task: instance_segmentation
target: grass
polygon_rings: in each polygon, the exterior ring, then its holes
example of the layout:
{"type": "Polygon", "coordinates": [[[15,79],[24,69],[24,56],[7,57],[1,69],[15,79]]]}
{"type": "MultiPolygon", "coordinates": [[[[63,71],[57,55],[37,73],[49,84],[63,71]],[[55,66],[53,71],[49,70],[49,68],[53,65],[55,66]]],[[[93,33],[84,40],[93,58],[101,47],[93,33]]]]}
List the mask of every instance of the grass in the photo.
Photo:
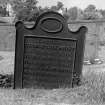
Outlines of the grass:
{"type": "MultiPolygon", "coordinates": [[[[83,75],[82,82],[83,82],[82,86],[76,87],[72,89],[70,88],[62,88],[49,90],[41,89],[18,89],[14,90],[11,88],[0,88],[0,101],[1,105],[35,105],[39,104],[52,105],[100,105],[105,104],[105,74],[104,72],[100,72],[99,73],[98,69],[101,70],[100,68],[101,68],[105,69],[105,67],[102,63],[101,65],[85,66],[83,69],[83,75]],[[98,72],[96,72],[97,70],[98,72]],[[86,69],[87,68],[89,69],[86,69]]],[[[14,52],[0,52],[0,56],[1,54],[4,59],[1,59],[0,64],[0,69],[1,73],[8,74],[13,74],[13,66],[14,56],[14,52]]]]}
{"type": "MultiPolygon", "coordinates": [[[[41,89],[18,89],[14,90],[11,88],[0,88],[0,101],[1,105],[35,105],[39,104],[52,105],[100,105],[105,104],[105,71],[104,73],[105,68],[105,64],[100,64],[102,65],[94,65],[84,66],[83,71],[83,79],[82,77],[83,84],[82,86],[73,88],[74,89],[68,88],[62,88],[49,90],[41,89]]],[[[2,59],[0,61],[0,73],[5,74],[13,74],[14,70],[14,52],[7,52],[1,51],[0,54],[2,59]]],[[[104,54],[100,53],[102,58],[104,58],[104,54]]]]}
{"type": "MultiPolygon", "coordinates": [[[[0,101],[1,105],[35,105],[39,104],[52,105],[100,105],[105,104],[105,74],[104,70],[105,68],[105,64],[100,64],[102,65],[94,65],[84,66],[83,71],[83,79],[82,77],[83,84],[82,86],[73,88],[74,89],[68,88],[62,88],[49,90],[41,89],[18,89],[14,90],[11,88],[0,88],[0,101]]],[[[14,52],[7,52],[1,51],[0,53],[1,57],[0,64],[0,73],[3,74],[13,74],[14,70],[14,52]]],[[[104,54],[100,53],[102,58],[104,57],[104,54]]]]}
{"type": "Polygon", "coordinates": [[[86,97],[91,101],[93,101],[99,103],[104,103],[105,105],[105,73],[95,73],[94,71],[90,71],[89,73],[88,71],[88,75],[87,73],[83,78],[84,84],[84,88],[85,86],[88,90],[86,94],[86,97]]]}
{"type": "Polygon", "coordinates": [[[2,102],[2,105],[8,105],[6,104],[4,103],[8,103],[8,104],[9,105],[9,103],[12,103],[11,105],[26,105],[27,102],[27,105],[31,105],[42,104],[42,103],[46,105],[60,105],[62,103],[64,104],[65,102],[65,105],[70,105],[74,104],[81,103],[80,105],[83,103],[81,102],[82,100],[81,96],[78,96],[74,93],[76,92],[74,92],[69,89],[56,89],[52,90],[36,89],[24,89],[20,90],[4,89],[0,89],[0,102],[2,102]]]}

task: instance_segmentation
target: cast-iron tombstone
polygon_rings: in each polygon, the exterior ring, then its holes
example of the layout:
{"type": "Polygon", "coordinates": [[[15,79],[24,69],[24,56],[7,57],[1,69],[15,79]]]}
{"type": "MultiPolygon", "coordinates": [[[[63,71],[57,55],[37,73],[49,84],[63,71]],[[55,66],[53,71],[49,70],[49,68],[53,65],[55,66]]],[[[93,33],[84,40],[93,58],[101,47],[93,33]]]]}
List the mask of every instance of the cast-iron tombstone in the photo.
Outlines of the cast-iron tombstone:
{"type": "Polygon", "coordinates": [[[65,86],[66,87],[72,87],[73,75],[74,73],[78,75],[81,75],[82,66],[84,50],[84,43],[85,37],[86,27],[82,27],[76,32],[71,32],[68,28],[68,26],[63,16],[58,13],[49,11],[51,12],[46,12],[40,15],[37,19],[35,25],[31,28],[26,28],[24,24],[20,21],[16,23],[16,40],[15,57],[15,61],[14,82],[14,88],[34,88],[38,87],[51,88],[57,88],[65,86]]]}

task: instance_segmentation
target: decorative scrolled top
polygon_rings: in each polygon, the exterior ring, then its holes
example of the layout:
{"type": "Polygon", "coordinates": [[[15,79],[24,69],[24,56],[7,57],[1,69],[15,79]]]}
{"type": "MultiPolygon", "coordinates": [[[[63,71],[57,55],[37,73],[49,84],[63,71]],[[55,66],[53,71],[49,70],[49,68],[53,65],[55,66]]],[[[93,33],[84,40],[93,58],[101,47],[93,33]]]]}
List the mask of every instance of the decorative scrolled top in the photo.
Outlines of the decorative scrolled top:
{"type": "Polygon", "coordinates": [[[40,28],[44,31],[50,33],[60,33],[58,32],[62,31],[63,27],[63,25],[60,19],[52,17],[46,17],[48,18],[43,18],[40,23],[40,28]]]}

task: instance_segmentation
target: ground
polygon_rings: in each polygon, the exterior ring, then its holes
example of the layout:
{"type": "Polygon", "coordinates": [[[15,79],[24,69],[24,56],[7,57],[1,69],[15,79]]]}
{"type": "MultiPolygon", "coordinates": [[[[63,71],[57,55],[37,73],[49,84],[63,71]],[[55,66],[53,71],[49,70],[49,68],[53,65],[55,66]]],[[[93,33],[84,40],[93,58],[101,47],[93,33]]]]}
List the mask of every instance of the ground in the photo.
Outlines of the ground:
{"type": "MultiPolygon", "coordinates": [[[[93,91],[93,93],[91,92],[92,90],[92,89],[87,88],[87,86],[83,85],[82,86],[73,88],[74,89],[66,88],[64,90],[64,88],[48,90],[42,89],[18,89],[14,90],[11,88],[0,88],[0,105],[104,105],[105,103],[98,103],[97,99],[94,97],[95,95],[93,95],[93,97],[90,96],[90,93],[93,94],[95,93],[94,88],[93,91]]],[[[12,52],[4,51],[0,51],[0,74],[7,75],[5,74],[9,74],[9,75],[14,73],[14,54],[16,53],[12,52]]],[[[105,52],[105,48],[103,45],[100,49],[99,53],[99,57],[103,60],[103,63],[98,65],[84,65],[83,68],[83,74],[84,76],[91,71],[95,72],[96,73],[104,73],[105,69],[105,58],[104,56],[105,52]]],[[[95,94],[97,95],[99,94],[95,94]]]]}

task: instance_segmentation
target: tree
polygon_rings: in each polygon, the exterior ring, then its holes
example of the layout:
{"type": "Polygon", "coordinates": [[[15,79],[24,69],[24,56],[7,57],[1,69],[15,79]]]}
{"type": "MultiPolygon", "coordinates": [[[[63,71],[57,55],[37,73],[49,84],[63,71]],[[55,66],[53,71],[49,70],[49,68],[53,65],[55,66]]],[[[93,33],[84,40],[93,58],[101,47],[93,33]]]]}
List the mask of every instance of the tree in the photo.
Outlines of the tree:
{"type": "Polygon", "coordinates": [[[83,20],[84,16],[84,14],[82,13],[84,13],[82,9],[78,8],[78,14],[77,19],[79,20],[83,20]]]}
{"type": "Polygon", "coordinates": [[[7,6],[7,4],[11,4],[11,1],[13,0],[0,0],[0,14],[1,16],[5,16],[9,15],[9,11],[6,10],[7,6]]]}
{"type": "Polygon", "coordinates": [[[66,21],[68,21],[69,17],[69,16],[68,12],[64,12],[63,15],[66,21]]]}
{"type": "Polygon", "coordinates": [[[50,10],[54,11],[58,11],[57,6],[51,6],[50,10]]]}
{"type": "Polygon", "coordinates": [[[35,0],[23,0],[25,1],[21,0],[14,0],[13,3],[13,8],[15,12],[16,16],[16,19],[19,20],[27,21],[31,21],[36,19],[36,15],[38,14],[38,10],[37,3],[39,3],[35,0]]]}
{"type": "Polygon", "coordinates": [[[63,4],[63,3],[58,1],[57,4],[57,10],[58,10],[62,9],[64,5],[63,4]]]}
{"type": "Polygon", "coordinates": [[[84,14],[84,18],[82,19],[89,20],[98,19],[102,17],[100,13],[99,14],[99,10],[98,12],[96,8],[94,5],[91,5],[87,6],[87,7],[84,11],[83,16],[84,14]]]}
{"type": "Polygon", "coordinates": [[[103,9],[99,10],[103,18],[105,19],[105,10],[101,10],[103,9]]]}
{"type": "Polygon", "coordinates": [[[63,3],[58,1],[57,4],[58,5],[52,6],[51,6],[50,10],[58,12],[56,11],[58,11],[63,8],[63,3]]]}
{"type": "Polygon", "coordinates": [[[0,0],[0,4],[5,7],[7,3],[10,3],[12,1],[10,0],[0,0]]]}
{"type": "Polygon", "coordinates": [[[70,8],[67,12],[67,13],[69,16],[69,20],[76,20],[78,15],[78,8],[77,7],[74,7],[70,8]]]}
{"type": "Polygon", "coordinates": [[[92,4],[88,5],[85,9],[84,12],[92,12],[96,11],[96,7],[93,5],[92,4]]]}

